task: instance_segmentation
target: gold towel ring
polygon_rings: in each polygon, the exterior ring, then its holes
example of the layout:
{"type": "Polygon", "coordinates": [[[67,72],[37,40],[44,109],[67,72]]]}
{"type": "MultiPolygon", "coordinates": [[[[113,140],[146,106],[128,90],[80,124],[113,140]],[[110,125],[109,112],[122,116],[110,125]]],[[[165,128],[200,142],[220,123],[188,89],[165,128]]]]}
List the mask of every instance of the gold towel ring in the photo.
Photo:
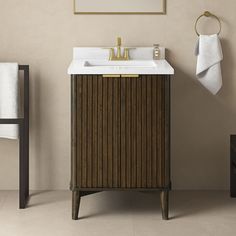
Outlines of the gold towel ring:
{"type": "Polygon", "coordinates": [[[222,28],[220,19],[215,15],[209,12],[210,11],[205,11],[203,14],[198,17],[195,23],[195,31],[198,36],[201,34],[198,33],[197,26],[198,22],[200,19],[201,18],[204,16],[207,17],[212,17],[216,19],[218,21],[219,25],[219,30],[217,34],[219,35],[221,31],[221,27],[222,28]]]}

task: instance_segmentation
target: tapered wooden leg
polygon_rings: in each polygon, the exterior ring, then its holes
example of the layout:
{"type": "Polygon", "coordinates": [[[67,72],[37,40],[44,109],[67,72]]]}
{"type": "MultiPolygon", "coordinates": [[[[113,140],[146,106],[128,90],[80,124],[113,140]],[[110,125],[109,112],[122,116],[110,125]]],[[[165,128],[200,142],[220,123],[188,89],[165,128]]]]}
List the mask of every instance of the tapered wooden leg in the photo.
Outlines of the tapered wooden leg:
{"type": "Polygon", "coordinates": [[[161,202],[162,216],[163,220],[168,220],[169,216],[168,217],[169,211],[169,191],[167,190],[162,190],[160,196],[161,202]]]}
{"type": "Polygon", "coordinates": [[[78,216],[79,212],[80,202],[81,194],[79,190],[76,190],[72,192],[72,219],[74,220],[78,220],[78,216]]]}

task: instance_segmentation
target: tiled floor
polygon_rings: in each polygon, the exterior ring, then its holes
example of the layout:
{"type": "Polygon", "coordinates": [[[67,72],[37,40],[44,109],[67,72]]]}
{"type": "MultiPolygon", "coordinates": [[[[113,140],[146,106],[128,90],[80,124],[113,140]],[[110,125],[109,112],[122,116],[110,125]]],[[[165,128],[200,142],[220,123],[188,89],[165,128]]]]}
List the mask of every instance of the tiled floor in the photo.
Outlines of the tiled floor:
{"type": "Polygon", "coordinates": [[[80,221],[75,221],[71,220],[71,195],[69,191],[54,191],[34,193],[31,198],[29,208],[24,210],[18,210],[18,193],[15,191],[0,191],[0,236],[82,236],[170,236],[231,236],[236,235],[236,199],[231,199],[228,192],[220,191],[176,191],[171,193],[171,203],[170,212],[171,220],[167,221],[162,221],[159,203],[159,194],[148,193],[120,192],[105,192],[83,197],[81,202],[80,221]]]}

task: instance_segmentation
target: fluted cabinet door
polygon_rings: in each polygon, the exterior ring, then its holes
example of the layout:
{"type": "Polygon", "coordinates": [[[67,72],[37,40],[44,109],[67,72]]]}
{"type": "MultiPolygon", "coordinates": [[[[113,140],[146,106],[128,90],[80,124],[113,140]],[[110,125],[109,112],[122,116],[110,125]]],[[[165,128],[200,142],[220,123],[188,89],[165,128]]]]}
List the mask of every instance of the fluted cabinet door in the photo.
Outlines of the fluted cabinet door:
{"type": "Polygon", "coordinates": [[[166,160],[168,155],[167,146],[169,139],[167,126],[169,125],[168,101],[167,100],[168,92],[167,83],[169,80],[166,76],[148,75],[142,75],[138,78],[105,78],[100,75],[76,75],[74,83],[74,95],[75,101],[72,108],[72,115],[74,119],[74,139],[75,148],[72,163],[72,186],[85,189],[98,188],[118,188],[122,189],[129,188],[160,188],[165,187],[169,182],[165,179],[168,175],[168,164],[166,160]]]}

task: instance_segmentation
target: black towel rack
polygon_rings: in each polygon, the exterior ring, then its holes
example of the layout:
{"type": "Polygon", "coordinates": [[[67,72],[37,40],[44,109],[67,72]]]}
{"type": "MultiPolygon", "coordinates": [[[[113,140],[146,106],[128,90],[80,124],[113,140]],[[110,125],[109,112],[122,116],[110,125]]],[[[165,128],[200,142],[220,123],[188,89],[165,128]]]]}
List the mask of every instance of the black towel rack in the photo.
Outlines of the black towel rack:
{"type": "Polygon", "coordinates": [[[0,124],[18,124],[19,126],[19,208],[22,209],[26,208],[29,198],[29,65],[19,65],[19,69],[20,71],[24,71],[24,98],[23,117],[17,118],[0,118],[0,124]]]}

